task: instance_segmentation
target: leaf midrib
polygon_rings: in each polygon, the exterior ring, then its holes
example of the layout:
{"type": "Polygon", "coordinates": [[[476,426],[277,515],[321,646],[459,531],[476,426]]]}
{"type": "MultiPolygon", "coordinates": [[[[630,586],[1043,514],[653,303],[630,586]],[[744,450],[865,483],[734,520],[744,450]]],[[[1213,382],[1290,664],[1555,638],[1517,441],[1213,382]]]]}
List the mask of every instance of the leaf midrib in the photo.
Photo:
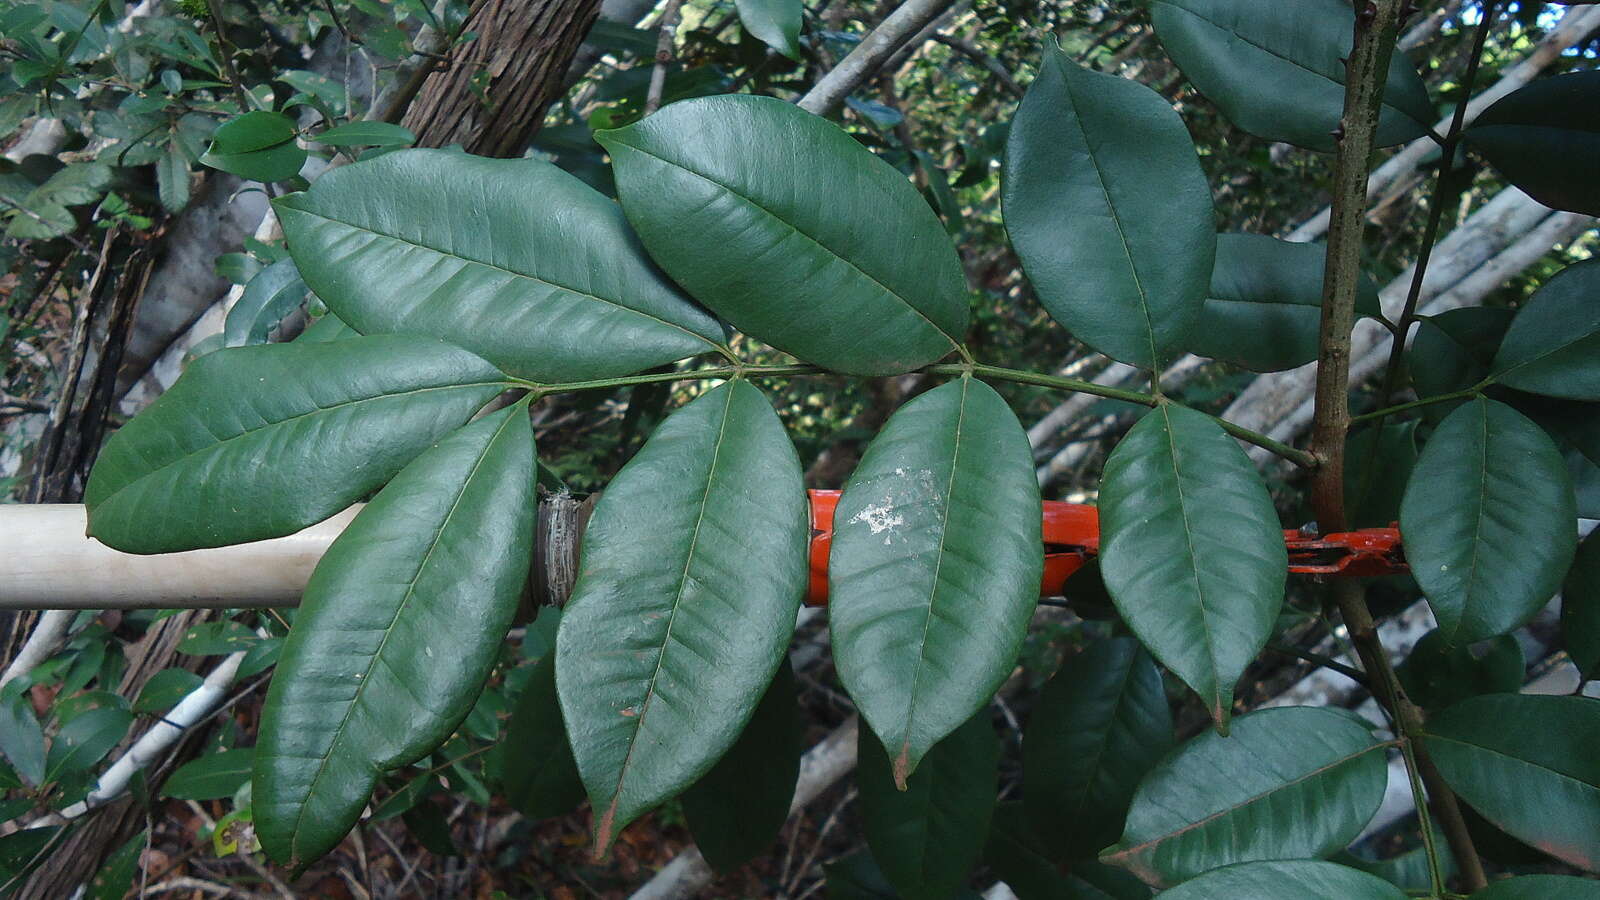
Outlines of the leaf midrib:
{"type": "Polygon", "coordinates": [[[333,217],[325,213],[299,206],[290,206],[296,211],[356,230],[418,248],[449,258],[458,259],[474,265],[501,272],[592,300],[641,317],[648,320],[691,336],[707,345],[712,349],[719,349],[721,345],[684,326],[614,300],[568,286],[531,273],[517,271],[504,266],[454,252],[449,252],[411,239],[333,217]]]}
{"type": "Polygon", "coordinates": [[[1368,753],[1398,745],[1397,741],[1376,742],[1358,751],[1347,754],[1269,789],[1168,832],[1112,854],[1106,858],[1130,857],[1147,849],[1177,838],[1226,816],[1246,808],[1268,797],[1331,771],[1368,753]]]}
{"type": "Polygon", "coordinates": [[[619,144],[674,168],[699,178],[725,191],[809,241],[835,259],[839,260],[882,291],[897,300],[934,330],[949,339],[953,347],[959,340],[959,336],[949,334],[920,309],[899,292],[890,288],[851,260],[845,257],[746,194],[723,182],[634,144],[619,140],[619,144]]]}
{"type": "Polygon", "coordinates": [[[297,814],[293,832],[291,857],[297,859],[302,824],[317,786],[345,736],[346,728],[367,687],[373,680],[371,675],[395,631],[395,625],[415,595],[416,584],[448,530],[470,485],[506,428],[517,419],[518,413],[514,411],[489,439],[463,480],[454,500],[429,544],[428,549],[408,579],[405,592],[396,606],[394,615],[384,630],[384,636],[364,667],[358,687],[334,732],[334,738],[327,752],[322,757],[317,770],[308,783],[306,798],[297,814]]]}
{"type": "Polygon", "coordinates": [[[1227,710],[1223,708],[1220,678],[1221,662],[1217,657],[1216,645],[1211,633],[1206,600],[1206,593],[1200,581],[1200,560],[1194,544],[1193,534],[1194,530],[1189,518],[1189,512],[1183,485],[1183,475],[1172,421],[1168,410],[1164,406],[1161,410],[1174,476],[1174,487],[1183,524],[1183,533],[1197,602],[1200,608],[1200,618],[1207,657],[1211,664],[1212,695],[1219,718],[1226,716],[1227,710]]]}
{"type": "Polygon", "coordinates": [[[660,677],[672,638],[672,631],[683,602],[684,589],[693,563],[718,466],[738,382],[729,382],[725,387],[727,397],[720,421],[694,526],[692,530],[683,568],[673,595],[672,610],[667,619],[655,668],[648,680],[645,697],[628,739],[628,749],[618,770],[617,782],[606,811],[600,821],[608,827],[607,839],[614,838],[615,815],[630,769],[639,734],[658,691],[656,685],[660,677]]]}
{"type": "Polygon", "coordinates": [[[893,768],[902,754],[908,758],[912,727],[915,716],[921,674],[925,667],[929,635],[934,617],[933,610],[939,598],[939,576],[945,556],[951,508],[954,504],[953,487],[958,472],[967,398],[970,390],[970,378],[963,378],[961,396],[956,415],[955,431],[952,443],[950,474],[947,481],[939,532],[938,554],[932,569],[927,607],[924,620],[922,635],[917,645],[918,651],[910,689],[902,744],[892,764],[893,768]]]}
{"type": "Polygon", "coordinates": [[[496,386],[515,387],[511,382],[496,380],[432,386],[370,396],[342,402],[329,406],[316,406],[312,409],[219,439],[214,438],[213,442],[203,447],[188,452],[139,475],[131,479],[98,501],[96,507],[103,507],[129,488],[159,474],[196,456],[210,453],[234,441],[254,436],[271,429],[309,417],[350,408],[369,402],[409,396],[437,391],[496,386]]]}

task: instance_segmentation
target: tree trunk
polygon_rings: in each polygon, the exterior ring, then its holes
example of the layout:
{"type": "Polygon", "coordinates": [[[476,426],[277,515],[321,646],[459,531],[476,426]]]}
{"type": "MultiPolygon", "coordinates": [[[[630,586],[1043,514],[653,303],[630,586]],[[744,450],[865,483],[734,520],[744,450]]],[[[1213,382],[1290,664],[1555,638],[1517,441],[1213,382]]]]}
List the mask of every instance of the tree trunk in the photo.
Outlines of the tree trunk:
{"type": "Polygon", "coordinates": [[[600,0],[487,0],[468,26],[478,37],[457,51],[447,69],[430,76],[402,122],[418,136],[418,146],[437,147],[459,144],[469,153],[513,159],[523,153],[542,124],[547,106],[561,94],[567,69],[600,10],[600,0]]]}

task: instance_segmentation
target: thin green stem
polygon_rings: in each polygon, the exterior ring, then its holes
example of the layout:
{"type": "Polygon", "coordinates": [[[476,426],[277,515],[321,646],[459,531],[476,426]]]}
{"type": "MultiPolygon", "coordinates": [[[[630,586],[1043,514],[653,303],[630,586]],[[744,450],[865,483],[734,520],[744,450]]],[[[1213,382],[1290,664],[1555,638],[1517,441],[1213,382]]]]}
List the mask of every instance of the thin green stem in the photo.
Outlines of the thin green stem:
{"type": "MultiPolygon", "coordinates": [[[[599,390],[645,384],[716,379],[836,375],[815,365],[796,364],[792,365],[742,365],[720,366],[684,371],[654,373],[583,381],[543,384],[524,379],[508,378],[507,385],[528,388],[536,399],[555,394],[587,390],[599,390]]],[[[1120,389],[1085,381],[977,363],[932,364],[919,370],[923,374],[954,377],[975,375],[991,379],[1090,394],[1151,407],[1167,401],[1145,393],[1120,389]]],[[[1217,422],[1228,433],[1305,467],[1314,467],[1317,461],[1311,453],[1297,449],[1259,433],[1218,418],[1217,422]]]]}
{"type": "Polygon", "coordinates": [[[1370,682],[1365,673],[1325,655],[1316,653],[1290,644],[1273,641],[1266,645],[1267,649],[1283,655],[1291,656],[1338,673],[1370,689],[1370,682]]]}
{"type": "MultiPolygon", "coordinates": [[[[1477,396],[1486,385],[1480,384],[1467,389],[1435,395],[1354,416],[1351,419],[1351,424],[1355,425],[1374,420],[1381,420],[1391,415],[1444,402],[1467,399],[1477,396]]],[[[1369,462],[1368,470],[1372,469],[1369,462]]]]}

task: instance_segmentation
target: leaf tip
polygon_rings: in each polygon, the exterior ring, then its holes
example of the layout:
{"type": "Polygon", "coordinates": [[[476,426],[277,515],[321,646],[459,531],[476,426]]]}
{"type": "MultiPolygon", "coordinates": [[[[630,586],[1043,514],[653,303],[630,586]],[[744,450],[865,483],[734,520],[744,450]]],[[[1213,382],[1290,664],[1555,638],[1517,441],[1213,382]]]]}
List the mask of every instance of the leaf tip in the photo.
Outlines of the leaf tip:
{"type": "Polygon", "coordinates": [[[916,764],[909,759],[910,748],[909,739],[902,745],[901,751],[894,761],[892,766],[893,776],[897,790],[904,792],[908,789],[907,781],[916,764]]]}

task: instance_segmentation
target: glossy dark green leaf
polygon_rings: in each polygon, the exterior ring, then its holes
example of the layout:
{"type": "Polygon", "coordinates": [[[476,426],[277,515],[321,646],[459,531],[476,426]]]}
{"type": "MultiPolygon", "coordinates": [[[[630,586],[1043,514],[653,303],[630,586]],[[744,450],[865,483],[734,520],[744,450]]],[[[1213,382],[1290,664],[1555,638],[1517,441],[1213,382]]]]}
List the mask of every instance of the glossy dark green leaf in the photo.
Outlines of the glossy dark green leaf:
{"type": "Polygon", "coordinates": [[[224,345],[230,347],[264,343],[271,331],[288,315],[305,303],[308,290],[292,259],[286,258],[271,264],[251,278],[235,305],[229,310],[224,327],[224,345]]]}
{"type": "Polygon", "coordinates": [[[145,683],[132,707],[135,713],[164,713],[204,683],[202,677],[184,668],[168,668],[158,672],[145,683]]]}
{"type": "Polygon", "coordinates": [[[235,154],[261,150],[292,140],[296,133],[294,121],[281,113],[262,110],[254,110],[229,120],[218,127],[212,136],[212,148],[215,153],[235,154]]]}
{"type": "Polygon", "coordinates": [[[1514,319],[1496,355],[1492,372],[1499,383],[1532,393],[1578,400],[1600,400],[1600,304],[1594,301],[1600,293],[1600,258],[1574,264],[1558,273],[1537,290],[1514,319]]]}
{"type": "Polygon", "coordinates": [[[866,728],[859,729],[857,784],[864,830],[868,845],[884,873],[902,896],[938,900],[954,896],[982,854],[996,802],[1000,743],[985,709],[937,743],[926,755],[922,765],[897,789],[898,776],[882,743],[866,728]]]}
{"type": "Polygon", "coordinates": [[[621,204],[652,255],[677,282],[740,330],[806,361],[853,375],[895,374],[930,363],[949,353],[968,327],[968,305],[961,265],[938,218],[906,178],[835,125],[774,97],[726,95],[678,102],[633,125],[595,135],[612,157],[621,204]]]}
{"type": "MultiPolygon", "coordinates": [[[[1335,149],[1334,135],[1344,108],[1345,59],[1350,55],[1355,27],[1353,8],[1340,0],[1301,0],[1263,5],[1252,0],[1153,0],[1149,12],[1159,40],[1187,78],[1237,126],[1259,137],[1326,152],[1335,149]]],[[[1400,143],[1426,135],[1437,116],[1421,78],[1403,53],[1392,54],[1375,142],[1379,147],[1400,143]]]]}
{"type": "Polygon", "coordinates": [[[1235,441],[1211,417],[1174,404],[1164,404],[1147,414],[1119,443],[1105,463],[1100,495],[1101,573],[1124,620],[1153,655],[1198,693],[1220,727],[1226,727],[1235,682],[1266,642],[1281,607],[1286,576],[1287,556],[1276,512],[1258,472],[1235,441]]]}
{"type": "Polygon", "coordinates": [[[535,820],[563,815],[577,808],[584,798],[584,791],[562,718],[556,690],[554,654],[546,654],[536,663],[511,715],[505,738],[504,781],[506,799],[518,810],[535,820]]]}
{"type": "Polygon", "coordinates": [[[1211,194],[1184,123],[1164,98],[1137,82],[1079,67],[1062,48],[1046,46],[1040,72],[1020,105],[1010,131],[1004,170],[1003,207],[1006,227],[1027,274],[1045,308],[1077,338],[1116,360],[1144,368],[1159,367],[1183,350],[1200,317],[1212,272],[1216,242],[1211,194]]]}
{"type": "Polygon", "coordinates": [[[239,153],[207,152],[201,156],[199,161],[204,165],[248,179],[268,183],[290,179],[299,174],[308,157],[307,151],[293,141],[288,141],[263,149],[239,153]]]}
{"type": "Polygon", "coordinates": [[[1282,860],[1243,863],[1216,869],[1159,894],[1157,900],[1274,900],[1278,898],[1300,900],[1404,900],[1407,895],[1394,885],[1374,875],[1334,863],[1317,860],[1282,860]]]}
{"type": "Polygon", "coordinates": [[[149,841],[149,831],[141,831],[126,842],[108,857],[88,885],[85,895],[89,900],[123,900],[133,890],[133,880],[140,870],[141,856],[149,841]]]}
{"type": "Polygon", "coordinates": [[[439,746],[468,712],[491,667],[527,579],[534,531],[533,442],[525,404],[518,404],[453,433],[410,464],[371,501],[332,544],[313,572],[263,709],[254,773],[253,803],[257,833],[267,854],[299,870],[335,846],[355,823],[382,773],[410,764],[439,746]]]}
{"type": "Polygon", "coordinates": [[[100,707],[85,711],[64,724],[53,738],[46,758],[45,781],[54,781],[66,776],[87,771],[107,755],[126,734],[133,720],[132,712],[116,707],[100,707]]]}
{"type": "Polygon", "coordinates": [[[798,40],[802,24],[803,6],[801,0],[736,0],[736,7],[742,23],[746,31],[776,51],[791,59],[799,60],[802,52],[798,40]]]}
{"type": "MultiPolygon", "coordinates": [[[[1216,258],[1201,318],[1187,344],[1190,352],[1259,372],[1281,371],[1303,365],[1317,359],[1325,244],[1295,243],[1254,234],[1221,234],[1217,236],[1216,258]]],[[[1375,316],[1380,310],[1377,286],[1363,275],[1357,299],[1357,313],[1375,316]]]]}
{"type": "Polygon", "coordinates": [[[1508,180],[1548,207],[1600,216],[1600,169],[1586,162],[1600,157],[1600,70],[1575,71],[1536,80],[1505,96],[1483,111],[1464,132],[1467,145],[1489,159],[1508,180]]]}
{"type": "Polygon", "coordinates": [[[1386,527],[1398,520],[1401,499],[1418,457],[1416,438],[1417,422],[1413,421],[1386,421],[1380,429],[1371,425],[1354,427],[1347,435],[1344,478],[1346,511],[1352,527],[1386,527]]]}
{"type": "Polygon", "coordinates": [[[1325,856],[1347,845],[1373,817],[1385,793],[1387,769],[1382,745],[1374,739],[1363,722],[1342,711],[1309,707],[1280,707],[1240,716],[1228,737],[1208,732],[1187,742],[1151,772],[1136,792],[1121,842],[1101,859],[1131,870],[1149,883],[1170,885],[1230,863],[1325,856]]]}
{"type": "Polygon", "coordinates": [[[799,773],[804,724],[799,715],[797,685],[791,666],[781,664],[742,734],[718,763],[682,795],[681,800],[692,835],[704,858],[718,872],[727,872],[765,852],[774,842],[788,817],[799,773]]]}
{"type": "Polygon", "coordinates": [[[714,319],[683,296],[650,262],[614,204],[556,166],[534,159],[499,160],[440,150],[406,150],[340,169],[318,180],[309,190],[273,202],[301,276],[343,321],[365,334],[402,332],[432,335],[464,347],[511,373],[545,383],[620,376],[715,349],[724,336],[714,319]]]}
{"type": "Polygon", "coordinates": [[[379,146],[388,147],[409,146],[416,142],[416,135],[402,126],[386,122],[358,120],[320,132],[312,138],[315,142],[337,147],[358,146],[379,146]]]}
{"type": "Polygon", "coordinates": [[[1600,758],[1594,751],[1600,744],[1600,704],[1588,697],[1499,694],[1472,698],[1430,718],[1426,726],[1428,751],[1447,783],[1468,804],[1490,822],[1515,837],[1559,859],[1592,872],[1600,872],[1600,758]]]}
{"type": "Polygon", "coordinates": [[[335,514],[380,486],[417,454],[504,390],[503,376],[486,362],[460,349],[420,336],[375,336],[327,344],[269,345],[222,350],[194,360],[173,387],[111,437],[99,456],[85,491],[90,535],[124,552],[156,553],[226,545],[289,534],[335,514]]]}
{"type": "Polygon", "coordinates": [[[1407,361],[1418,397],[1428,397],[1470,388],[1487,376],[1494,357],[1515,315],[1515,310],[1487,307],[1466,307],[1447,311],[1422,319],[1407,355],[1407,361]]]}
{"type": "Polygon", "coordinates": [[[1590,879],[1560,875],[1523,875],[1496,882],[1472,894],[1470,900],[1600,900],[1600,882],[1590,879]]]}
{"type": "Polygon", "coordinates": [[[166,780],[162,787],[161,796],[191,800],[208,800],[230,797],[250,779],[255,755],[253,749],[245,748],[211,753],[180,766],[166,780]]]}
{"type": "Polygon", "coordinates": [[[1441,422],[1423,449],[1402,502],[1400,522],[1412,574],[1428,598],[1445,644],[1470,643],[1511,631],[1535,614],[1554,594],[1571,561],[1575,546],[1575,502],[1566,466],[1553,442],[1538,426],[1507,405],[1480,397],[1465,403],[1441,422]]]}
{"type": "Polygon", "coordinates": [[[1027,438],[1014,413],[990,386],[964,377],[924,393],[896,411],[868,447],[837,504],[829,565],[830,625],[837,673],[868,724],[894,756],[896,777],[903,782],[930,748],[985,706],[1014,665],[1037,600],[1043,564],[1040,497],[1027,438]]]}
{"type": "Polygon", "coordinates": [[[14,681],[12,689],[0,693],[0,751],[10,762],[19,776],[34,787],[42,785],[45,779],[46,746],[42,728],[32,709],[26,693],[17,689],[21,686],[21,681],[14,681]]]}
{"type": "Polygon", "coordinates": [[[1561,618],[1562,635],[1567,653],[1587,680],[1600,676],[1600,529],[1595,529],[1578,547],[1573,563],[1563,583],[1561,618]]]}
{"type": "Polygon", "coordinates": [[[603,851],[626,824],[703,776],[739,737],[783,657],[808,580],[809,513],[798,456],[765,395],[744,381],[720,385],[671,415],[609,484],[586,527],[579,579],[559,626],[556,656],[558,694],[574,753],[595,813],[598,848],[603,851]]]}
{"type": "Polygon", "coordinates": [[[1022,803],[1007,803],[996,807],[983,859],[1020,900],[1148,900],[1152,892],[1138,878],[1123,870],[1086,860],[1079,860],[1065,866],[1054,861],[1028,823],[1022,803]]]}
{"type": "Polygon", "coordinates": [[[1421,638],[1397,670],[1402,685],[1411,699],[1427,710],[1441,709],[1476,695],[1518,691],[1524,682],[1526,665],[1521,645],[1513,635],[1504,635],[1473,645],[1448,646],[1436,628],[1421,638]]]}
{"type": "Polygon", "coordinates": [[[177,646],[178,652],[190,655],[203,656],[225,655],[248,650],[260,639],[253,629],[238,621],[226,620],[218,622],[204,622],[193,625],[186,629],[177,646]]]}
{"type": "Polygon", "coordinates": [[[1089,859],[1121,836],[1126,810],[1140,780],[1173,745],[1172,720],[1160,674],[1148,653],[1132,638],[1120,637],[1096,640],[1065,662],[1043,690],[1030,717],[1023,743],[1023,789],[1028,818],[1046,850],[1056,859],[1089,859]]]}

